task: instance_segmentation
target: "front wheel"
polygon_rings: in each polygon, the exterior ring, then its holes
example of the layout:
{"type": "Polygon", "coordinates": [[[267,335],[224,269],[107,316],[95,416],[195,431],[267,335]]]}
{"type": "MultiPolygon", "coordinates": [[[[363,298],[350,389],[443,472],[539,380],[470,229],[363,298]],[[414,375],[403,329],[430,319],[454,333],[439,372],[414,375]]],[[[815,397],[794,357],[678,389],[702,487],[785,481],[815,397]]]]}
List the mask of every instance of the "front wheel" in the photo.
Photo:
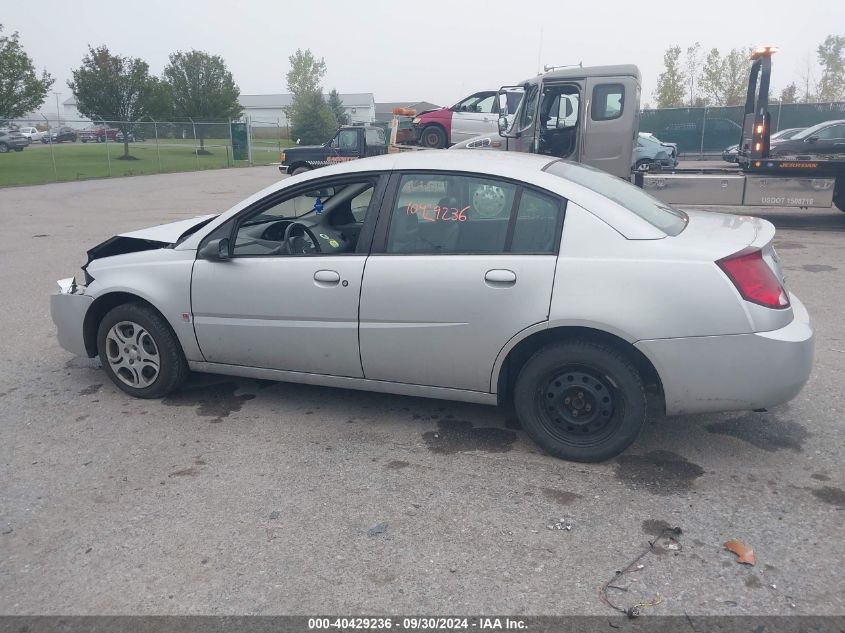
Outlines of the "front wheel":
{"type": "Polygon", "coordinates": [[[440,127],[436,125],[430,125],[422,129],[420,136],[420,145],[434,149],[440,149],[445,148],[447,143],[445,131],[440,127]]]}
{"type": "Polygon", "coordinates": [[[24,149],[24,147],[18,147],[14,148],[16,152],[22,152],[24,149]]]}
{"type": "Polygon", "coordinates": [[[833,198],[833,203],[840,211],[845,212],[845,177],[838,177],[835,183],[833,198]]]}
{"type": "Polygon", "coordinates": [[[170,326],[160,314],[148,306],[136,302],[117,306],[108,312],[99,325],[97,338],[99,355],[103,368],[117,387],[136,398],[159,398],[176,389],[187,376],[188,368],[180,345],[170,326]]]}
{"type": "Polygon", "coordinates": [[[303,165],[301,165],[296,167],[290,171],[290,175],[296,175],[310,171],[311,169],[310,167],[303,165]]]}
{"type": "Polygon", "coordinates": [[[4,143],[0,143],[0,153],[7,153],[9,150],[9,146],[4,143]]]}
{"type": "Polygon", "coordinates": [[[521,424],[532,439],[550,454],[563,459],[581,462],[599,462],[620,454],[635,440],[644,423],[646,415],[646,398],[642,380],[637,370],[625,356],[609,346],[590,342],[566,342],[545,347],[533,355],[526,363],[518,375],[514,391],[514,404],[521,424]]]}

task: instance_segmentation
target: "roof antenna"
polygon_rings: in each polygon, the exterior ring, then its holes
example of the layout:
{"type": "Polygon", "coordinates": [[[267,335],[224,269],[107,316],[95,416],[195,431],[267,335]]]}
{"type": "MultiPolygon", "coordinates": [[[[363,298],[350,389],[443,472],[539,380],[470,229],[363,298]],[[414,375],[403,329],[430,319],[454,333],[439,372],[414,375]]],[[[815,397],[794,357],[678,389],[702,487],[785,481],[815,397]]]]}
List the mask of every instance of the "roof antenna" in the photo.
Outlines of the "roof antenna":
{"type": "Polygon", "coordinates": [[[537,75],[542,74],[540,73],[541,61],[543,41],[543,30],[541,26],[538,52],[537,71],[537,75]]]}

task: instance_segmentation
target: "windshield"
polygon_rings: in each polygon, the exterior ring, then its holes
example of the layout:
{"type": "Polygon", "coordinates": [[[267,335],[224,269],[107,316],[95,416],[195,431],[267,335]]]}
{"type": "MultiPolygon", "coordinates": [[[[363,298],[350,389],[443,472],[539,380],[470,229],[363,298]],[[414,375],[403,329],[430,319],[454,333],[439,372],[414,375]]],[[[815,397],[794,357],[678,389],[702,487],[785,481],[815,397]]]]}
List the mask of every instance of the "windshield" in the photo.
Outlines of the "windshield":
{"type": "Polygon", "coordinates": [[[547,166],[544,171],[583,186],[614,201],[670,236],[676,236],[684,230],[688,221],[688,215],[651,196],[627,181],[594,168],[563,161],[556,161],[547,166]]]}
{"type": "Polygon", "coordinates": [[[795,128],[791,129],[782,130],[772,134],[771,139],[779,139],[788,140],[793,138],[801,132],[802,132],[804,128],[795,128]]]}

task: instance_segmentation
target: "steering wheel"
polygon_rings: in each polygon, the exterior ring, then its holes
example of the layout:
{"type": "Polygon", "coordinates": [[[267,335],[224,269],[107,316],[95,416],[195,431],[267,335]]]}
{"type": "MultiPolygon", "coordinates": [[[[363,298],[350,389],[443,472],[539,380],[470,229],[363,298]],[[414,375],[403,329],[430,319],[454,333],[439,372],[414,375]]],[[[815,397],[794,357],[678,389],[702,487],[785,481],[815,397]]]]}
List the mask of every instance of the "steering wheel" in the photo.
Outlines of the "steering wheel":
{"type": "Polygon", "coordinates": [[[291,222],[286,228],[282,242],[281,248],[282,252],[291,255],[304,255],[320,252],[320,245],[315,235],[308,227],[301,223],[297,222],[291,222]],[[302,235],[295,235],[293,230],[297,227],[302,231],[302,235]],[[310,248],[306,239],[306,237],[311,241],[310,248]]]}

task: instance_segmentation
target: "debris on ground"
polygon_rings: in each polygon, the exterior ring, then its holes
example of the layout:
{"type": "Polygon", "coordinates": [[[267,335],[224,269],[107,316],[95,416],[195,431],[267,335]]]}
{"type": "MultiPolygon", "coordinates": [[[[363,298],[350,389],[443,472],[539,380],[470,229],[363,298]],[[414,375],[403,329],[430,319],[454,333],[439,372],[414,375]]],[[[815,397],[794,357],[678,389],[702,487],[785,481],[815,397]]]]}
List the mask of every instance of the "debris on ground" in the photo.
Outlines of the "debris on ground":
{"type": "Polygon", "coordinates": [[[367,535],[371,537],[381,534],[385,533],[387,529],[388,525],[387,521],[381,521],[367,529],[367,535]]]}
{"type": "Polygon", "coordinates": [[[601,586],[599,593],[599,597],[602,602],[613,609],[631,618],[640,617],[643,608],[656,606],[664,602],[662,597],[658,592],[651,600],[638,603],[626,608],[618,606],[611,601],[608,595],[608,590],[614,590],[624,592],[628,592],[628,588],[617,583],[622,580],[624,575],[633,572],[640,572],[646,567],[639,562],[649,553],[655,553],[657,543],[666,539],[666,542],[660,546],[664,549],[670,549],[680,553],[682,547],[677,538],[683,533],[680,527],[667,527],[662,530],[654,541],[649,541],[648,547],[624,568],[616,571],[613,577],[601,586]]]}
{"type": "Polygon", "coordinates": [[[271,520],[276,520],[280,518],[280,512],[276,510],[275,510],[270,513],[269,518],[271,520]]]}
{"type": "Polygon", "coordinates": [[[561,519],[553,520],[547,525],[547,529],[552,530],[562,530],[571,531],[573,525],[571,520],[566,518],[559,518],[561,519]]]}
{"type": "Polygon", "coordinates": [[[733,553],[737,556],[736,562],[753,566],[757,563],[753,549],[739,539],[732,539],[723,544],[725,548],[733,553]]]}

